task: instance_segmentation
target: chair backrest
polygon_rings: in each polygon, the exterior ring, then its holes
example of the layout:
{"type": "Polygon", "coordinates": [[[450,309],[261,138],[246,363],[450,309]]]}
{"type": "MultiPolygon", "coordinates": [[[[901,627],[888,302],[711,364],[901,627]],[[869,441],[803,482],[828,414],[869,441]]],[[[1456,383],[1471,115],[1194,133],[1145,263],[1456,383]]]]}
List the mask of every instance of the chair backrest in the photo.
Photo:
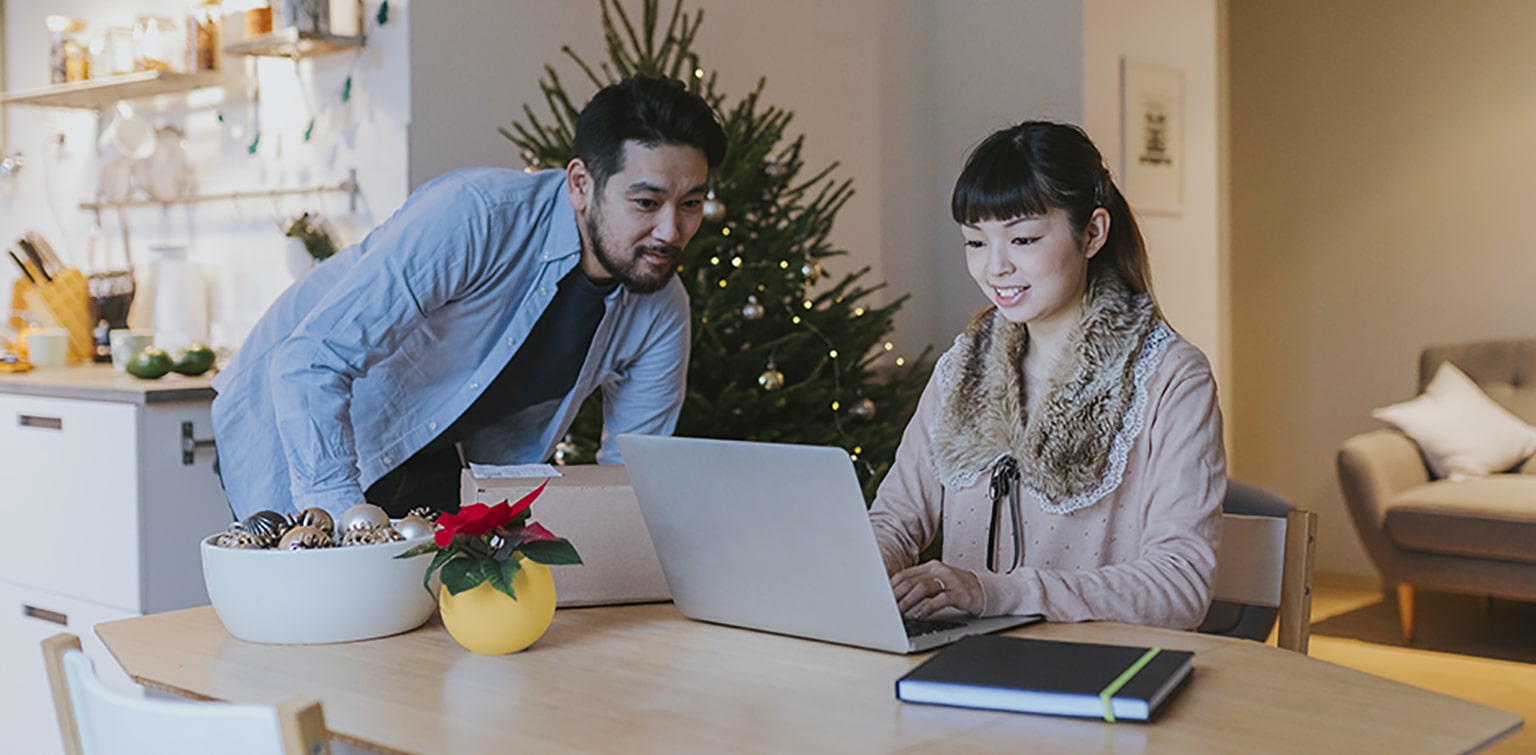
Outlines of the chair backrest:
{"type": "Polygon", "coordinates": [[[1309,643],[1311,608],[1311,591],[1315,552],[1316,513],[1294,508],[1283,517],[1225,513],[1213,587],[1213,600],[1279,608],[1278,646],[1306,655],[1309,643]]]}
{"type": "Polygon", "coordinates": [[[1528,422],[1536,422],[1536,339],[1526,338],[1437,345],[1427,347],[1420,353],[1419,390],[1424,390],[1442,361],[1450,361],[1469,377],[1493,400],[1528,422]]]}
{"type": "Polygon", "coordinates": [[[78,637],[65,633],[48,638],[42,646],[66,755],[93,755],[152,752],[162,755],[217,753],[228,755],[322,755],[330,752],[321,705],[313,698],[295,698],[274,706],[212,702],[145,699],[123,694],[106,686],[97,678],[90,659],[83,654],[78,637]]]}

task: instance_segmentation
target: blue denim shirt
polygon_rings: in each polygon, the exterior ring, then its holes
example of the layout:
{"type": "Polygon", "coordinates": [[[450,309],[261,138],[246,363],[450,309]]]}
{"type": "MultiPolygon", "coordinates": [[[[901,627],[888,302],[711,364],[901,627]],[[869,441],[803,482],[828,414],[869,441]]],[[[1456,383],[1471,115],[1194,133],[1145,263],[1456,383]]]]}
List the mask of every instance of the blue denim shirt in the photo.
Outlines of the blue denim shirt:
{"type": "MultiPolygon", "coordinates": [[[[316,505],[336,514],[365,499],[363,490],[435,438],[466,410],[507,364],[555,295],[558,281],[579,263],[581,245],[563,171],[527,172],[477,167],[445,174],[418,189],[390,219],[289,287],[262,317],[234,360],[214,380],[213,422],[223,480],[234,514],[241,519],[262,508],[287,513],[316,505]]],[[[573,389],[565,396],[529,407],[469,437],[462,444],[468,460],[487,463],[527,463],[545,460],[567,431],[583,399],[600,386],[604,392],[604,430],[599,463],[621,463],[613,438],[620,433],[669,434],[674,428],[683,402],[690,336],[688,297],[676,278],[660,291],[643,295],[615,289],[573,389]]]]}

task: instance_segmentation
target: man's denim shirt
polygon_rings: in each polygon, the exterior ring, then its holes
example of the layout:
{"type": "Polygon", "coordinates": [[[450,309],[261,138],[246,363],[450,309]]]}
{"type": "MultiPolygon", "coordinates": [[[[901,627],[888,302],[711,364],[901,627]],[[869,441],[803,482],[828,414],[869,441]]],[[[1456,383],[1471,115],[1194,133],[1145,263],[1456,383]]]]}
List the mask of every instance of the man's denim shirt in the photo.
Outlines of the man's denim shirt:
{"type": "MultiPolygon", "coordinates": [[[[317,505],[336,515],[364,499],[364,489],[419,450],[455,421],[503,369],[555,295],[558,281],[579,262],[581,245],[562,170],[530,173],[504,169],[478,168],[451,172],[424,185],[358,245],[343,250],[284,291],[255,327],[235,359],[214,381],[213,421],[223,481],[236,518],[264,509],[290,512],[317,505]]],[[[566,396],[527,408],[463,441],[468,460],[489,463],[530,463],[545,460],[568,430],[583,399],[600,386],[604,391],[604,428],[600,463],[620,463],[614,436],[621,433],[669,434],[675,426],[683,401],[690,338],[688,298],[680,281],[674,279],[658,293],[640,295],[618,288],[612,294],[574,388],[566,396]]]]}

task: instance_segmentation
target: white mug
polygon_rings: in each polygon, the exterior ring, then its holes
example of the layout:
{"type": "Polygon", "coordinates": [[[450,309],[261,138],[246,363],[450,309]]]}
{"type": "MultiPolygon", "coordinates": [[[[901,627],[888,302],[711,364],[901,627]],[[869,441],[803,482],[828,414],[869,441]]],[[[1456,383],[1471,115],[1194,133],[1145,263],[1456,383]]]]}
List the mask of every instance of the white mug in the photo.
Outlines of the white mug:
{"type": "Polygon", "coordinates": [[[37,369],[55,369],[67,366],[69,351],[69,331],[63,328],[43,328],[28,331],[27,338],[28,361],[37,369]]]}
{"type": "Polygon", "coordinates": [[[154,331],[145,329],[114,329],[109,332],[110,351],[113,365],[116,370],[121,372],[126,371],[126,366],[146,349],[154,344],[154,331]]]}

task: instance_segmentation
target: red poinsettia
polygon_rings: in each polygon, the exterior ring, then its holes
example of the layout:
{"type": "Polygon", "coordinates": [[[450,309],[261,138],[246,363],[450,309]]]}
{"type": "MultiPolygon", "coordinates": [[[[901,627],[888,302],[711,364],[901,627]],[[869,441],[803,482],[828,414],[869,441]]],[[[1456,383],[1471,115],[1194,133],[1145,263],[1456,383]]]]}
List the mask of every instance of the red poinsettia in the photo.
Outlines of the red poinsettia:
{"type": "Polygon", "coordinates": [[[506,500],[494,505],[478,503],[463,507],[457,514],[443,513],[437,519],[437,529],[433,542],[420,545],[397,557],[404,558],[435,552],[435,556],[424,577],[424,585],[429,591],[432,574],[439,573],[442,585],[455,595],[486,582],[515,599],[512,581],[521,565],[516,554],[542,564],[580,564],[581,559],[569,541],[556,536],[540,524],[531,521],[531,504],[549,484],[547,480],[537,488],[510,505],[506,500]]]}

